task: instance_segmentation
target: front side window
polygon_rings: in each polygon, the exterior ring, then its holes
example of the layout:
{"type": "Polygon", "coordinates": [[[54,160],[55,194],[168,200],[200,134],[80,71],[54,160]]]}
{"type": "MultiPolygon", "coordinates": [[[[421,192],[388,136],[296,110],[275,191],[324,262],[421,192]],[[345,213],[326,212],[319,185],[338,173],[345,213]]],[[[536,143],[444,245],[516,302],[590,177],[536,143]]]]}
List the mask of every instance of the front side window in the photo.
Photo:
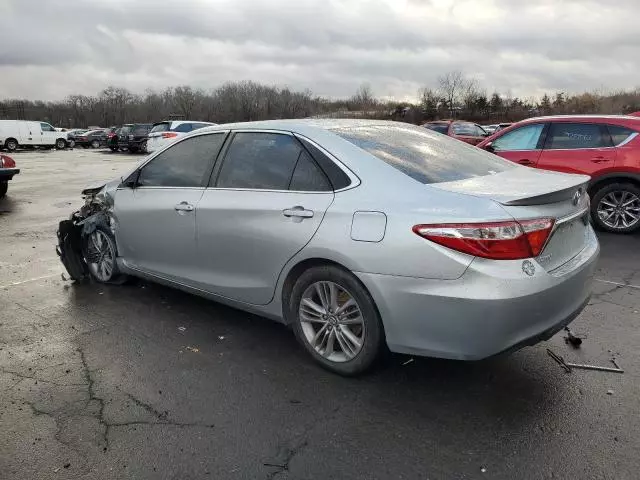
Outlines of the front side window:
{"type": "Polygon", "coordinates": [[[581,123],[567,123],[559,122],[557,123],[552,123],[545,144],[545,149],[553,150],[562,149],[574,149],[597,148],[607,147],[611,146],[610,139],[605,137],[605,132],[603,127],[597,124],[581,123]]]}
{"type": "Polygon", "coordinates": [[[332,128],[332,132],[417,181],[427,184],[460,180],[502,172],[518,167],[502,158],[448,137],[433,134],[422,128],[399,123],[396,125],[379,125],[332,128]]]}
{"type": "Polygon", "coordinates": [[[537,150],[540,136],[544,128],[544,124],[540,123],[527,125],[508,132],[494,140],[491,145],[494,151],[518,151],[537,150]]]}
{"type": "Polygon", "coordinates": [[[633,135],[634,139],[638,134],[638,132],[625,127],[620,126],[608,125],[608,129],[614,146],[618,146],[629,141],[633,135]]]}
{"type": "Polygon", "coordinates": [[[49,124],[47,123],[41,123],[41,130],[43,131],[52,132],[56,130],[49,124]]]}
{"type": "Polygon", "coordinates": [[[300,144],[293,136],[283,134],[259,132],[240,132],[235,135],[228,149],[217,180],[216,186],[220,188],[240,188],[255,189],[288,190],[295,166],[302,151],[300,144]]]}
{"type": "Polygon", "coordinates": [[[225,132],[194,137],[178,143],[161,153],[143,167],[138,178],[138,184],[143,187],[201,187],[205,176],[208,172],[210,166],[217,156],[225,138],[225,132]]]}

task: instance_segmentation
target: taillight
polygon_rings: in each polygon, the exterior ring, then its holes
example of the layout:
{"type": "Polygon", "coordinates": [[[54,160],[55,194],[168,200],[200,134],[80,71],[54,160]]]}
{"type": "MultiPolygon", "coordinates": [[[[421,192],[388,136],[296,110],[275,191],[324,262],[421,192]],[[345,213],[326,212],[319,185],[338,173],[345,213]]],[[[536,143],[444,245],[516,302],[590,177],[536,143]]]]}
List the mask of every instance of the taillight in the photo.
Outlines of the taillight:
{"type": "Polygon", "coordinates": [[[13,168],[16,166],[15,162],[11,157],[4,155],[0,155],[0,168],[13,168]]]}
{"type": "Polygon", "coordinates": [[[178,134],[174,132],[163,132],[162,134],[162,138],[166,139],[170,138],[174,138],[178,136],[178,134]]]}
{"type": "Polygon", "coordinates": [[[546,243],[554,224],[554,220],[549,218],[540,218],[542,219],[481,223],[417,225],[413,227],[413,232],[426,239],[449,248],[478,257],[500,260],[511,260],[535,257],[540,254],[546,243]]]}

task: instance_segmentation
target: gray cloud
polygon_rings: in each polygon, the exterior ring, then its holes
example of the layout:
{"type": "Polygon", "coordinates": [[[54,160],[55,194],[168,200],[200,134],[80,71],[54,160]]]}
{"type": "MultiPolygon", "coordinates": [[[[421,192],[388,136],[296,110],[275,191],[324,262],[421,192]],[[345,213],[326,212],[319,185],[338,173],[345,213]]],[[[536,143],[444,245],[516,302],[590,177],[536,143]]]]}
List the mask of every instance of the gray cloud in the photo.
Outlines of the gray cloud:
{"type": "Polygon", "coordinates": [[[57,99],[74,92],[93,94],[111,83],[137,91],[184,83],[208,89],[226,81],[249,79],[298,88],[310,88],[314,93],[333,96],[348,96],[363,82],[369,82],[377,95],[399,98],[412,98],[420,86],[435,86],[438,75],[455,69],[480,79],[485,88],[525,96],[539,96],[545,91],[635,87],[640,73],[640,41],[635,24],[640,13],[640,3],[635,0],[555,0],[522,0],[269,0],[186,0],[171,3],[154,0],[5,0],[0,6],[0,16],[7,20],[0,31],[0,96],[57,99]]]}

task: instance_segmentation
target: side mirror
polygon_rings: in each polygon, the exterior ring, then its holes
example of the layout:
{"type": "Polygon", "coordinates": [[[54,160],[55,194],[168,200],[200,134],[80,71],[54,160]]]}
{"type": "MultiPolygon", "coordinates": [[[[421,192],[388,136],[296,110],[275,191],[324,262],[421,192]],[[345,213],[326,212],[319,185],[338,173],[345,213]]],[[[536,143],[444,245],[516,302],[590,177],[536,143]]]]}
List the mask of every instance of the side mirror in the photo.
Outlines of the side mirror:
{"type": "Polygon", "coordinates": [[[127,188],[134,189],[139,186],[138,180],[140,175],[140,171],[139,169],[135,171],[130,175],[130,176],[123,180],[123,181],[120,186],[124,188],[127,188]]]}
{"type": "Polygon", "coordinates": [[[488,151],[492,153],[496,152],[495,151],[495,147],[494,149],[492,142],[490,142],[485,145],[484,146],[483,148],[488,151]]]}

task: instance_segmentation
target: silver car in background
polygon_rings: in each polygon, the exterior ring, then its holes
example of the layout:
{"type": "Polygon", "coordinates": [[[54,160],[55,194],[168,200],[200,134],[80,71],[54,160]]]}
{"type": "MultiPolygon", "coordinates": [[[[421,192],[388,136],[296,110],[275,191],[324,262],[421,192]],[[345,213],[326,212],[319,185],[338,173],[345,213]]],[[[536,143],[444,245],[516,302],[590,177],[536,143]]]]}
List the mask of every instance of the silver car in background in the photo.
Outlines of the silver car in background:
{"type": "Polygon", "coordinates": [[[375,363],[387,346],[393,352],[466,360],[480,359],[547,339],[578,315],[588,300],[599,246],[589,221],[588,177],[525,168],[424,128],[396,122],[344,120],[293,120],[230,124],[200,129],[150,156],[139,168],[106,186],[86,191],[87,203],[60,235],[62,245],[74,227],[82,239],[82,258],[92,276],[100,282],[114,282],[123,275],[133,275],[175,287],[288,324],[309,354],[324,367],[344,375],[360,374],[375,363]]]}

